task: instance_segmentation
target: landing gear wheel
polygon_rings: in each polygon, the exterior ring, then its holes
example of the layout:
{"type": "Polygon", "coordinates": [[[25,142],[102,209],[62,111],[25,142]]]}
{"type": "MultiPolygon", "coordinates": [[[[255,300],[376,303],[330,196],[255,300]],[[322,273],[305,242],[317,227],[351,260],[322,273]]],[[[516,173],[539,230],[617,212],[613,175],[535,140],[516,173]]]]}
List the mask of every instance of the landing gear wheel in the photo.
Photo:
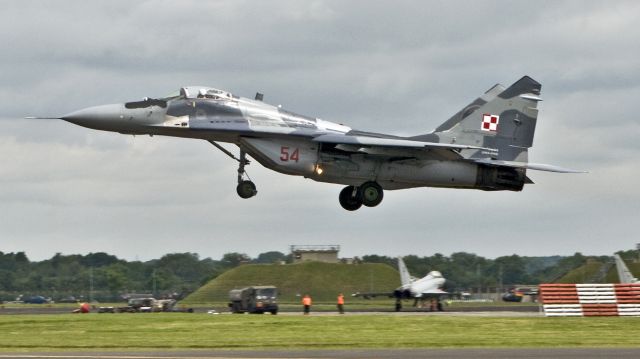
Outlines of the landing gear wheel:
{"type": "Polygon", "coordinates": [[[340,193],[339,197],[339,201],[342,207],[346,210],[350,211],[354,211],[360,208],[363,203],[361,199],[360,191],[353,186],[346,186],[340,193]]]}
{"type": "Polygon", "coordinates": [[[246,180],[244,180],[239,182],[236,189],[238,194],[241,198],[246,199],[250,198],[256,195],[257,193],[256,187],[254,183],[250,181],[246,180]]]}
{"type": "Polygon", "coordinates": [[[374,207],[381,203],[383,196],[383,189],[378,183],[370,181],[365,183],[358,189],[361,194],[362,204],[368,207],[374,207]]]}

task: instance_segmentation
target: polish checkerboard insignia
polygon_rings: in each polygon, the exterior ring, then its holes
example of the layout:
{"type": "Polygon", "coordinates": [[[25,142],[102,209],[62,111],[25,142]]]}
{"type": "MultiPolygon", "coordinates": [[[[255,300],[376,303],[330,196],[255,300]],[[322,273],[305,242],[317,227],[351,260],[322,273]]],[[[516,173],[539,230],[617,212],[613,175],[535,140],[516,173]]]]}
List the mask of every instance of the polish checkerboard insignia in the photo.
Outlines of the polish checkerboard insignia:
{"type": "Polygon", "coordinates": [[[497,115],[487,114],[483,114],[483,118],[481,130],[484,131],[492,132],[496,132],[498,127],[499,120],[499,116],[497,115]]]}

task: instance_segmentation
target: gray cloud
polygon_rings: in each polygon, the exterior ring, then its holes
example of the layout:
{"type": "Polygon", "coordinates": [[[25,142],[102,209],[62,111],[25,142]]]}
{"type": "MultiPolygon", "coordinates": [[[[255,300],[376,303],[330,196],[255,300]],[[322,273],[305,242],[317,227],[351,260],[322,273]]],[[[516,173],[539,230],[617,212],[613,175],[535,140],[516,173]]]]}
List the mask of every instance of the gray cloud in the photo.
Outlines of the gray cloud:
{"type": "Polygon", "coordinates": [[[24,251],[37,260],[57,252],[80,253],[106,251],[128,258],[150,259],[171,251],[191,251],[214,257],[236,249],[253,255],[268,250],[286,251],[289,244],[338,243],[344,255],[472,252],[491,257],[514,253],[529,255],[569,254],[578,251],[601,254],[633,246],[634,220],[640,210],[637,188],[640,124],[634,112],[640,88],[637,18],[640,14],[640,4],[632,1],[611,3],[575,1],[511,2],[315,1],[256,1],[28,2],[7,3],[0,15],[0,152],[0,251],[24,251]],[[59,115],[88,106],[163,95],[191,83],[224,88],[250,98],[256,91],[265,92],[267,102],[362,129],[400,134],[426,133],[498,81],[508,85],[526,73],[543,83],[543,101],[531,161],[589,169],[589,175],[528,174],[537,182],[520,193],[493,193],[429,188],[387,192],[383,206],[348,214],[336,202],[340,187],[279,175],[252,163],[249,173],[258,184],[259,196],[243,201],[235,196],[235,164],[206,143],[179,139],[135,137],[92,131],[59,121],[31,121],[19,119],[28,115],[59,115]]]}

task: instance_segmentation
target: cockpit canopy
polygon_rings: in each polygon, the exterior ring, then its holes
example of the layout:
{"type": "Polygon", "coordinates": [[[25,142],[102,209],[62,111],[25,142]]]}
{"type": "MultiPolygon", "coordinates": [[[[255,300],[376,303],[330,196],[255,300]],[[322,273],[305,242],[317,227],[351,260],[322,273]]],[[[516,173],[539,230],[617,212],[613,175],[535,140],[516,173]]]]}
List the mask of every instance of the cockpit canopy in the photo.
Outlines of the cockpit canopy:
{"type": "Polygon", "coordinates": [[[153,106],[158,106],[164,108],[168,107],[166,102],[177,99],[208,99],[222,101],[238,100],[239,97],[228,92],[214,88],[199,86],[189,86],[180,88],[179,93],[173,93],[162,98],[157,99],[146,97],[141,101],[126,102],[124,106],[128,109],[145,108],[153,106]]]}
{"type": "Polygon", "coordinates": [[[208,87],[196,86],[188,86],[180,89],[180,97],[188,99],[199,98],[204,98],[216,100],[229,100],[238,99],[239,97],[225,91],[213,88],[208,87]]]}

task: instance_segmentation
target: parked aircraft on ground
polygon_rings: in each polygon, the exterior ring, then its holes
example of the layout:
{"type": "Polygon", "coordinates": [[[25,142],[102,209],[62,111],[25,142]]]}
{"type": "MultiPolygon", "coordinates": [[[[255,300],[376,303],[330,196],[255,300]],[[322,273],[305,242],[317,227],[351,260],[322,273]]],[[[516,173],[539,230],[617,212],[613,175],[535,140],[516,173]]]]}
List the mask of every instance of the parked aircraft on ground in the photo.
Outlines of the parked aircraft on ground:
{"type": "Polygon", "coordinates": [[[634,277],[630,270],[628,268],[623,259],[618,254],[614,254],[615,262],[618,275],[619,279],[619,283],[631,284],[635,283],[639,283],[638,279],[634,277]]]}
{"type": "Polygon", "coordinates": [[[352,211],[364,206],[375,207],[383,200],[383,191],[427,186],[434,187],[521,191],[525,183],[533,183],[526,175],[526,169],[557,172],[578,172],[550,165],[529,163],[527,150],[532,146],[538,112],[541,84],[526,76],[507,88],[498,83],[430,133],[409,137],[405,137],[354,130],[348,126],[294,113],[262,102],[262,94],[257,93],[255,99],[243,98],[223,90],[199,86],[183,87],[174,95],[159,99],[145,98],[141,101],[91,107],[58,117],[63,120],[92,129],[136,135],[161,135],[206,140],[239,163],[236,190],[241,198],[250,198],[257,194],[256,186],[246,175],[247,154],[266,167],[281,173],[302,176],[316,181],[347,185],[339,194],[339,201],[343,208],[352,211]],[[217,142],[233,143],[239,147],[238,158],[217,142]]]}
{"type": "Polygon", "coordinates": [[[402,300],[409,299],[415,299],[414,306],[421,302],[433,299],[439,302],[439,298],[448,292],[441,290],[446,280],[439,271],[431,271],[424,277],[419,279],[411,276],[402,258],[398,256],[398,270],[400,274],[401,286],[396,289],[392,292],[372,293],[356,293],[352,295],[355,297],[363,297],[368,299],[378,296],[386,296],[396,298],[396,304],[395,308],[398,312],[402,307],[402,300]]]}

